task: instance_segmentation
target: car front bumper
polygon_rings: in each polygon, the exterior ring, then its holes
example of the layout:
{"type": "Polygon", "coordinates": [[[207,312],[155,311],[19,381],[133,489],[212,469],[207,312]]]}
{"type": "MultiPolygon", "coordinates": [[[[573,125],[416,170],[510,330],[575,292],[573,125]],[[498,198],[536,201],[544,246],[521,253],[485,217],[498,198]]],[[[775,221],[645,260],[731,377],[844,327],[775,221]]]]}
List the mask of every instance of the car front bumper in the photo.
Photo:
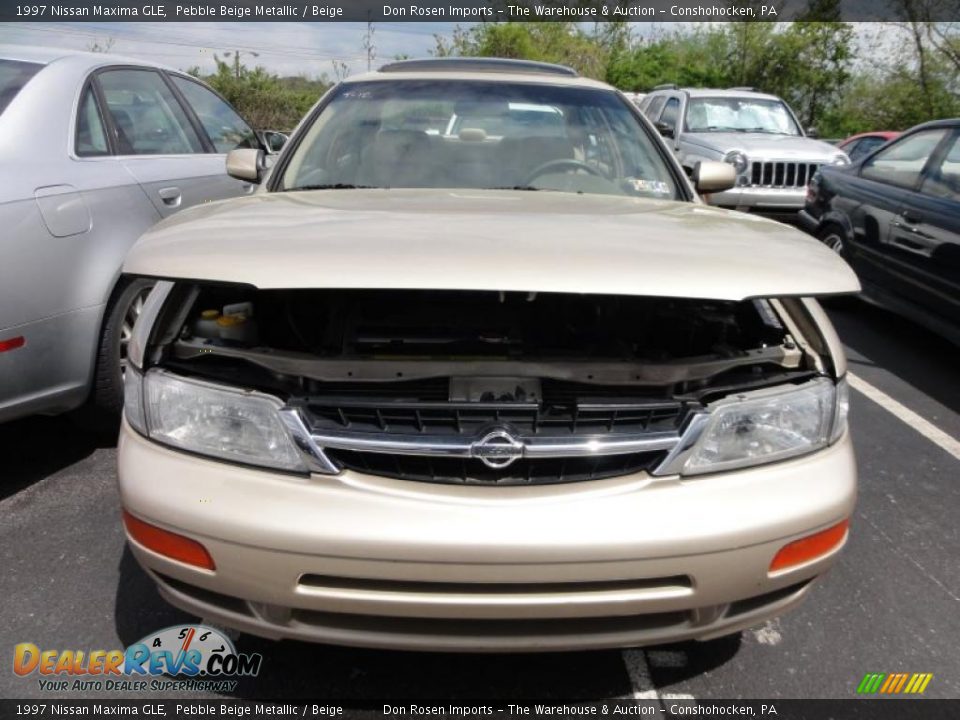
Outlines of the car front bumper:
{"type": "Polygon", "coordinates": [[[723,207],[764,211],[792,211],[799,210],[805,206],[806,187],[790,188],[776,188],[744,186],[718,193],[711,194],[705,198],[709,204],[723,207]]]}
{"type": "Polygon", "coordinates": [[[686,480],[639,475],[573,484],[529,487],[467,487],[408,482],[351,473],[307,478],[241,467],[176,452],[144,439],[124,423],[118,452],[121,500],[126,510],[145,521],[202,542],[217,564],[214,571],[202,570],[159,555],[128,538],[131,549],[170,603],[207,620],[261,636],[381,648],[458,651],[541,651],[635,646],[718,636],[756,625],[795,606],[807,595],[813,581],[832,565],[841,546],[801,566],[769,574],[771,558],[787,543],[850,517],[856,496],[855,464],[848,434],[831,447],[805,457],[761,467],[686,480]]]}

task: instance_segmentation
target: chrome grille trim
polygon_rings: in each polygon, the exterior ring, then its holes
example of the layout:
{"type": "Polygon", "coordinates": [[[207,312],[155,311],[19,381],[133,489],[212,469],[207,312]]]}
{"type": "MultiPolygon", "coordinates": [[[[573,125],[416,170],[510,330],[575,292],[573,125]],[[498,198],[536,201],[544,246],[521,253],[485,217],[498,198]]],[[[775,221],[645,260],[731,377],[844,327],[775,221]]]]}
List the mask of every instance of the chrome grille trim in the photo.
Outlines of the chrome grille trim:
{"type": "MultiPolygon", "coordinates": [[[[325,448],[351,451],[429,457],[478,458],[475,447],[488,433],[481,433],[474,436],[414,435],[325,431],[320,433],[309,430],[299,409],[287,407],[279,411],[283,421],[312,471],[324,474],[338,474],[341,470],[324,452],[325,448]]],[[[690,414],[680,431],[627,434],[594,434],[577,437],[561,437],[513,435],[513,442],[522,449],[522,457],[526,459],[549,459],[625,455],[648,452],[667,451],[667,456],[652,473],[658,475],[674,473],[701,434],[710,413],[699,411],[690,414]]]]}
{"type": "MultiPolygon", "coordinates": [[[[641,435],[590,435],[577,438],[564,438],[517,435],[514,440],[522,446],[524,458],[551,458],[624,454],[672,449],[680,440],[679,433],[650,433],[641,435]]],[[[371,433],[325,432],[312,434],[312,439],[318,447],[392,454],[456,457],[468,458],[476,457],[472,451],[476,441],[482,438],[482,434],[474,438],[455,436],[391,435],[371,433]]]]}
{"type": "Polygon", "coordinates": [[[750,173],[750,185],[756,187],[783,188],[804,188],[808,183],[822,163],[816,162],[789,160],[756,160],[751,162],[750,173]]]}

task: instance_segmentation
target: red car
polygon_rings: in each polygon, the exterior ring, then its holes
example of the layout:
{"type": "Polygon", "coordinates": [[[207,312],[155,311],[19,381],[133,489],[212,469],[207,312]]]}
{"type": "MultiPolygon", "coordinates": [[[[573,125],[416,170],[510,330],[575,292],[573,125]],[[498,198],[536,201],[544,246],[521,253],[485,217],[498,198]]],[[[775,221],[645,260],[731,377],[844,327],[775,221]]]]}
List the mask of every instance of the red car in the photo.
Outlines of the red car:
{"type": "Polygon", "coordinates": [[[846,152],[853,164],[887,142],[897,137],[901,134],[899,131],[872,131],[851,136],[838,144],[838,148],[846,152]]]}

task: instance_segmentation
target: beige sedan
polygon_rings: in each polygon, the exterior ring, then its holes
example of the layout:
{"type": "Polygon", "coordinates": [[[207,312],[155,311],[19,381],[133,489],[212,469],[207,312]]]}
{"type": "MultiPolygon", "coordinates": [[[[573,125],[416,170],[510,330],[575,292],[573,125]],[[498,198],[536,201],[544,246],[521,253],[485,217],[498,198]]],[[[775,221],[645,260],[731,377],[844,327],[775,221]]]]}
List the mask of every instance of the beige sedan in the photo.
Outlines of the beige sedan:
{"type": "Polygon", "coordinates": [[[307,116],[266,178],[256,152],[231,153],[230,172],[262,184],[256,195],[183,212],[148,232],[127,258],[126,273],[159,279],[132,339],[119,461],[120,491],[129,546],[169,602],[204,619],[252,634],[348,645],[422,650],[531,651],[633,646],[731,634],[791,609],[805,599],[845,545],[856,494],[856,469],[847,427],[846,363],[838,339],[814,297],[858,291],[854,273],[828,248],[784,225],[706,206],[697,194],[722,190],[734,180],[728,168],[704,162],[689,181],[651,125],[622,94],[559,67],[533,63],[444,59],[397,63],[337,85],[307,116]]]}

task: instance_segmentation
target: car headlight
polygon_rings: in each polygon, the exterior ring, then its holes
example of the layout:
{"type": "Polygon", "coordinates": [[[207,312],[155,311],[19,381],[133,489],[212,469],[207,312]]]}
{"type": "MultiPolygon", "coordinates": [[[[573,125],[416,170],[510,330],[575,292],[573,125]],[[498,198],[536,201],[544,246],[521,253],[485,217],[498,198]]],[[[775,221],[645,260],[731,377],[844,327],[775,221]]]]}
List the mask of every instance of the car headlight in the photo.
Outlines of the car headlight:
{"type": "Polygon", "coordinates": [[[850,161],[849,157],[844,153],[841,152],[834,156],[832,163],[834,165],[849,165],[850,161]]]}
{"type": "Polygon", "coordinates": [[[308,472],[302,456],[285,429],[278,413],[283,404],[279,399],[262,393],[233,388],[204,381],[177,376],[159,369],[150,370],[144,376],[131,369],[127,373],[125,392],[125,413],[130,425],[153,440],[173,447],[224,460],[291,471],[308,472]]]}
{"type": "Polygon", "coordinates": [[[688,475],[738,468],[781,460],[810,452],[826,446],[841,436],[845,428],[848,404],[846,383],[842,380],[836,384],[825,377],[794,387],[780,387],[745,393],[726,398],[711,405],[709,418],[700,436],[679,472],[688,475]]]}
{"type": "Polygon", "coordinates": [[[727,153],[722,161],[732,165],[738,175],[745,173],[749,164],[747,156],[743,152],[735,150],[727,153]]]}

